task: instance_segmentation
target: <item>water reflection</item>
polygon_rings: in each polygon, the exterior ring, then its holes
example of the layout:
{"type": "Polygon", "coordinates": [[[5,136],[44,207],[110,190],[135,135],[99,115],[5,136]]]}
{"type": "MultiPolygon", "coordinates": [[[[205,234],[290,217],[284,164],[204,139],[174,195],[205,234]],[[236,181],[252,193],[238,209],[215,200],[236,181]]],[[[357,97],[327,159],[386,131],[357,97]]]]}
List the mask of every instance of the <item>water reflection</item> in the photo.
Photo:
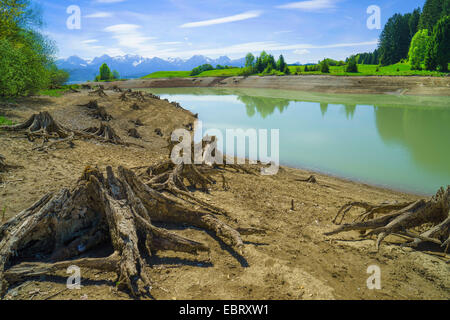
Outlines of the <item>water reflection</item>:
{"type": "Polygon", "coordinates": [[[253,117],[258,111],[262,118],[266,118],[274,113],[277,108],[281,114],[286,110],[290,103],[290,101],[286,99],[276,98],[269,98],[249,96],[238,96],[237,99],[246,105],[246,112],[249,117],[253,117]]]}
{"type": "Polygon", "coordinates": [[[416,97],[385,95],[339,95],[304,93],[278,90],[244,89],[179,88],[154,90],[156,94],[166,94],[171,101],[177,101],[190,110],[199,114],[206,127],[223,129],[235,127],[240,128],[282,128],[281,135],[280,150],[284,163],[293,166],[304,167],[370,183],[423,193],[434,194],[437,188],[450,182],[450,101],[449,97],[416,97]]]}
{"type": "Polygon", "coordinates": [[[375,111],[376,125],[380,136],[386,144],[396,144],[404,146],[409,150],[415,161],[428,170],[438,173],[446,172],[448,174],[450,171],[450,113],[448,109],[440,109],[430,110],[422,109],[390,108],[375,106],[375,111]]]}

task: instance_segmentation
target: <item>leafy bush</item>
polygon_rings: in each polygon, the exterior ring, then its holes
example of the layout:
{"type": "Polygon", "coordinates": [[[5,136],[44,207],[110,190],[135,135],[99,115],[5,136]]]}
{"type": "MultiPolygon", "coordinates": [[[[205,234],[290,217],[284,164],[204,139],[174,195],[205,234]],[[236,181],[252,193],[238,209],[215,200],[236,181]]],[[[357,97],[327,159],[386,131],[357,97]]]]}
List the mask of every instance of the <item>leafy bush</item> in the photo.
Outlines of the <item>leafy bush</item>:
{"type": "Polygon", "coordinates": [[[200,74],[205,71],[214,70],[214,68],[209,64],[205,64],[200,66],[199,66],[193,69],[190,75],[191,76],[196,76],[200,74]]]}
{"type": "Polygon", "coordinates": [[[357,64],[356,59],[355,57],[351,57],[348,61],[345,71],[349,73],[358,73],[358,68],[357,64]]]}
{"type": "Polygon", "coordinates": [[[417,32],[412,39],[410,47],[408,57],[409,55],[409,61],[413,70],[420,70],[423,62],[424,64],[427,51],[427,47],[429,40],[428,29],[424,29],[417,32]]]}
{"type": "Polygon", "coordinates": [[[40,89],[48,85],[49,81],[49,74],[45,66],[42,56],[37,53],[32,47],[26,44],[17,45],[5,39],[0,39],[0,96],[18,96],[36,93],[40,89]]]}
{"type": "Polygon", "coordinates": [[[320,71],[323,73],[330,73],[330,70],[329,65],[327,59],[326,59],[320,63],[320,69],[321,67],[320,71]]]}

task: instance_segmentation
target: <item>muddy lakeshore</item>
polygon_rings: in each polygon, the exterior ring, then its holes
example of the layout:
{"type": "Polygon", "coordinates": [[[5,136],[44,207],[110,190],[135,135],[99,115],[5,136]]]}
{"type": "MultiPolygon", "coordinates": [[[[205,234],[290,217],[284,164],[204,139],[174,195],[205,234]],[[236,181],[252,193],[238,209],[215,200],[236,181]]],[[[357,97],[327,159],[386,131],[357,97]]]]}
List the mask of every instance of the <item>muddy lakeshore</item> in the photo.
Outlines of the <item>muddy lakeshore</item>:
{"type": "Polygon", "coordinates": [[[105,85],[108,87],[118,86],[122,88],[157,88],[202,87],[237,88],[253,88],[272,89],[291,90],[307,92],[324,93],[365,94],[421,95],[450,96],[450,77],[396,76],[337,76],[315,75],[304,75],[300,76],[261,76],[239,77],[214,77],[180,78],[140,79],[135,79],[124,81],[112,82],[105,85]]]}
{"type": "MultiPolygon", "coordinates": [[[[432,246],[419,251],[398,246],[405,240],[395,236],[388,237],[377,253],[374,238],[361,238],[359,232],[354,231],[327,237],[322,233],[335,229],[332,221],[340,207],[351,201],[366,201],[372,203],[398,203],[418,200],[417,196],[371,186],[306,171],[283,167],[276,176],[265,176],[227,171],[223,173],[228,185],[225,189],[221,182],[211,187],[210,194],[194,191],[196,197],[227,211],[230,219],[252,227],[266,229],[266,234],[242,235],[246,253],[241,257],[210,233],[187,226],[163,225],[172,232],[206,244],[212,251],[196,255],[167,251],[159,252],[148,259],[151,267],[152,296],[156,299],[437,299],[450,299],[450,268],[447,255],[426,253],[437,251],[432,246]],[[369,290],[366,285],[367,269],[372,264],[381,268],[382,290],[369,290]],[[316,177],[317,183],[301,182],[312,174],[316,177]]],[[[120,101],[119,94],[107,89],[107,97],[91,97],[86,89],[78,93],[69,93],[61,97],[34,97],[21,100],[15,105],[0,106],[0,114],[20,123],[35,113],[47,111],[60,123],[69,128],[81,129],[98,125],[99,121],[90,116],[83,105],[94,99],[103,107],[112,118],[108,123],[129,146],[79,140],[68,146],[63,145],[41,152],[32,149],[36,145],[17,133],[0,133],[0,149],[8,164],[16,166],[2,175],[3,181],[0,185],[0,207],[5,208],[4,221],[11,218],[37,201],[45,194],[74,186],[85,168],[97,165],[103,172],[107,166],[132,168],[153,165],[168,158],[167,138],[174,129],[188,126],[196,120],[193,114],[166,101],[148,98],[138,103],[140,108],[131,108],[136,101],[120,101]],[[130,137],[128,133],[133,128],[137,129],[141,138],[130,137]],[[138,118],[143,125],[135,126],[138,118]]],[[[10,287],[4,299],[131,299],[130,295],[115,288],[116,274],[82,268],[82,289],[69,291],[66,287],[67,273],[60,271],[27,279],[10,287]]],[[[140,88],[162,85],[175,86],[198,82],[221,85],[217,80],[199,79],[172,79],[147,81],[136,80],[120,83],[121,87],[140,88]]],[[[404,93],[448,93],[448,78],[433,78],[437,85],[416,85],[404,93]]],[[[234,79],[220,80],[235,86],[234,79]]],[[[348,220],[356,217],[356,212],[350,212],[348,220]]],[[[103,255],[102,248],[97,248],[96,254],[103,255]]],[[[288,81],[291,77],[280,77],[281,81],[288,81]]],[[[311,82],[316,78],[312,76],[306,79],[311,82]]],[[[392,84],[392,91],[400,90],[392,84]]],[[[253,81],[251,77],[241,82],[253,81]]],[[[418,80],[411,76],[411,83],[418,80]]],[[[337,81],[348,81],[337,77],[337,81]]]]}

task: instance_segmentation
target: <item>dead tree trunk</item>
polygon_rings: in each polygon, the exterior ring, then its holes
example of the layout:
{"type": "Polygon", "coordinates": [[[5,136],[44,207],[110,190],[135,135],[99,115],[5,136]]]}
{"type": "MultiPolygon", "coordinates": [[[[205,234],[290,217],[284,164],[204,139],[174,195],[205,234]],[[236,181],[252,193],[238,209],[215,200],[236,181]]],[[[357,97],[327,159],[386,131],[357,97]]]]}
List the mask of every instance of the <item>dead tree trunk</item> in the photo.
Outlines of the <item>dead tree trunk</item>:
{"type": "Polygon", "coordinates": [[[399,235],[410,238],[412,241],[405,244],[405,246],[416,246],[422,242],[432,242],[441,245],[447,252],[450,241],[450,186],[448,186],[446,191],[443,187],[429,201],[421,200],[413,202],[399,204],[377,205],[373,205],[363,202],[357,202],[346,204],[340,209],[333,222],[339,224],[343,221],[346,214],[354,207],[359,207],[367,210],[350,224],[345,224],[333,231],[327,233],[324,235],[332,235],[352,230],[369,231],[366,235],[377,235],[377,240],[376,245],[378,249],[383,240],[389,235],[399,235]],[[428,226],[426,231],[418,234],[412,230],[410,230],[422,226],[428,226]],[[336,221],[341,216],[340,222],[336,221]]]}
{"type": "MultiPolygon", "coordinates": [[[[64,189],[57,193],[49,193],[32,206],[20,213],[0,227],[0,290],[3,295],[8,286],[29,276],[41,275],[74,265],[81,267],[117,272],[121,288],[126,289],[135,297],[145,296],[149,291],[151,284],[145,257],[159,250],[170,250],[182,252],[194,253],[210,250],[204,244],[181,237],[153,225],[153,221],[192,225],[212,232],[229,245],[238,250],[244,248],[239,232],[226,223],[218,219],[215,214],[221,210],[194,200],[193,195],[183,189],[181,178],[194,177],[191,172],[182,166],[176,166],[168,177],[168,181],[161,184],[162,176],[157,175],[155,180],[144,183],[131,171],[119,166],[116,174],[108,166],[106,178],[98,169],[89,167],[84,172],[81,179],[73,189],[64,189]],[[106,258],[84,258],[66,261],[105,243],[111,243],[115,253],[106,258]],[[23,262],[37,254],[45,256],[47,263],[23,262]]],[[[256,229],[242,228],[243,234],[254,233],[256,229]]]]}

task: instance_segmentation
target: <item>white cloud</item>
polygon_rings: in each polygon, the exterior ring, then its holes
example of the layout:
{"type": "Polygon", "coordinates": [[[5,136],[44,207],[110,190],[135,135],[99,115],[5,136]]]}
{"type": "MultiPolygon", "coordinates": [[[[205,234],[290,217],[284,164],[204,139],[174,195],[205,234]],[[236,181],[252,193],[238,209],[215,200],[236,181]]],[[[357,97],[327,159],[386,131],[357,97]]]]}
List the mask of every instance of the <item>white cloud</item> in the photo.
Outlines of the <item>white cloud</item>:
{"type": "Polygon", "coordinates": [[[101,3],[117,3],[127,1],[125,0],[96,0],[96,2],[101,3]]]}
{"type": "Polygon", "coordinates": [[[255,18],[259,17],[262,13],[262,11],[249,11],[244,13],[236,15],[214,19],[202,21],[187,23],[180,26],[182,28],[191,28],[208,26],[233,22],[246,20],[248,19],[255,18]]]}
{"type": "Polygon", "coordinates": [[[99,41],[95,39],[91,39],[89,40],[85,40],[81,42],[84,44],[89,44],[96,43],[99,41]]]}
{"type": "Polygon", "coordinates": [[[378,44],[378,40],[373,40],[373,41],[350,43],[338,43],[326,45],[297,44],[287,45],[272,41],[254,42],[243,43],[220,48],[218,47],[207,49],[199,49],[191,51],[186,51],[178,53],[185,56],[189,56],[197,54],[204,55],[223,55],[244,54],[250,52],[260,52],[264,50],[269,51],[280,51],[297,50],[320,49],[342,48],[349,47],[349,48],[363,46],[369,46],[378,44]]]}
{"type": "Polygon", "coordinates": [[[298,49],[294,51],[294,53],[300,55],[304,55],[310,53],[310,51],[306,49],[298,49]]]}
{"type": "Polygon", "coordinates": [[[107,12],[99,12],[95,13],[83,16],[86,18],[108,18],[113,17],[113,13],[107,12]]]}
{"type": "Polygon", "coordinates": [[[128,48],[139,49],[145,48],[148,46],[147,42],[156,38],[152,37],[148,37],[139,31],[141,28],[141,26],[132,24],[120,24],[116,25],[113,25],[106,28],[103,31],[111,33],[114,35],[112,37],[118,41],[119,46],[130,47],[128,48]]]}
{"type": "Polygon", "coordinates": [[[331,9],[336,8],[336,3],[340,0],[309,0],[307,1],[293,2],[283,5],[277,6],[277,8],[284,9],[296,9],[306,11],[318,11],[326,9],[331,9]]]}

